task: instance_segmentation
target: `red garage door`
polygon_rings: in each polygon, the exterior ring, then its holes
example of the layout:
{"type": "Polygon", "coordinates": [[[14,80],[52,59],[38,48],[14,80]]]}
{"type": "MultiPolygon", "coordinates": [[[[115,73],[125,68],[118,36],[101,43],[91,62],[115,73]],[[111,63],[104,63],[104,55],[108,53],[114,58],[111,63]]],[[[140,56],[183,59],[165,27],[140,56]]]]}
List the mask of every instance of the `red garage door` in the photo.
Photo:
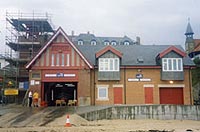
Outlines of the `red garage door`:
{"type": "Polygon", "coordinates": [[[183,104],[183,88],[160,88],[160,104],[183,104]]]}

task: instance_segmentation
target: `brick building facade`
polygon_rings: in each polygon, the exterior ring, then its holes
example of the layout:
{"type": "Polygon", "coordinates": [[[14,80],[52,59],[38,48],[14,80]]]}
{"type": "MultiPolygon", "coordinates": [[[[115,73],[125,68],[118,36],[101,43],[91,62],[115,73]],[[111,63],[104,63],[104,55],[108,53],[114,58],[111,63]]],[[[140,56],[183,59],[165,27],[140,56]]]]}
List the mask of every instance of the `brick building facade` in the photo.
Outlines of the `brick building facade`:
{"type": "Polygon", "coordinates": [[[101,44],[95,45],[82,45],[74,43],[60,27],[48,42],[43,46],[39,52],[25,67],[29,70],[30,90],[34,91],[38,91],[42,102],[46,102],[50,105],[55,105],[56,100],[60,100],[61,99],[67,102],[70,100],[75,100],[77,105],[81,106],[86,105],[96,105],[119,104],[192,104],[192,102],[191,69],[194,65],[192,61],[185,54],[181,46],[161,45],[105,45],[101,44]]]}

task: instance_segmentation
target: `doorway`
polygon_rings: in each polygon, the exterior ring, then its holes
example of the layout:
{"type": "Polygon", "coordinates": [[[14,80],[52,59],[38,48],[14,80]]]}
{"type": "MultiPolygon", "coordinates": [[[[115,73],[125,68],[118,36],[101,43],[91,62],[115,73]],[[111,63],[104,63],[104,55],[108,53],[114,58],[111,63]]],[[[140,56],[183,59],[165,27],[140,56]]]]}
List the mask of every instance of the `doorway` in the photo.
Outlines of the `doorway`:
{"type": "Polygon", "coordinates": [[[56,99],[57,100],[65,100],[66,104],[69,100],[77,100],[77,82],[45,82],[44,85],[44,98],[45,102],[49,103],[48,104],[48,106],[55,106],[56,99]]]}

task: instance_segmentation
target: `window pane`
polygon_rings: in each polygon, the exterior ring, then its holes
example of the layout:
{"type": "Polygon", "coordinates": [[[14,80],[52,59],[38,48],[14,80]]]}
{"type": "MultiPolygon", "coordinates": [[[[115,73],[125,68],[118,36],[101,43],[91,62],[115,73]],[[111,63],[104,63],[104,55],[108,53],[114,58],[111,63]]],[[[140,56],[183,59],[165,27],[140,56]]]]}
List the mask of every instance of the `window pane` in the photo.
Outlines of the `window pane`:
{"type": "Polygon", "coordinates": [[[115,66],[114,64],[115,68],[114,69],[115,71],[119,71],[119,59],[115,59],[115,66]]]}
{"type": "Polygon", "coordinates": [[[109,69],[109,64],[108,59],[103,60],[106,62],[104,62],[105,70],[106,71],[110,70],[109,69]]]}
{"type": "Polygon", "coordinates": [[[99,99],[102,100],[100,99],[105,100],[106,99],[107,101],[108,97],[108,87],[106,86],[98,86],[98,91],[97,89],[98,93],[98,97],[97,95],[98,99],[99,99]]]}
{"type": "Polygon", "coordinates": [[[182,71],[183,69],[182,58],[163,58],[162,63],[163,72],[164,71],[182,71]]]}
{"type": "Polygon", "coordinates": [[[52,54],[52,56],[51,65],[54,66],[54,54],[52,54]]]}
{"type": "Polygon", "coordinates": [[[104,60],[103,59],[99,59],[99,71],[103,71],[104,69],[104,60]]]}
{"type": "Polygon", "coordinates": [[[32,78],[40,78],[40,73],[32,73],[32,78]]]}
{"type": "Polygon", "coordinates": [[[114,65],[113,63],[114,63],[112,59],[110,59],[110,69],[108,70],[112,71],[115,70],[113,69],[114,65]]]}
{"type": "Polygon", "coordinates": [[[57,66],[59,66],[59,54],[57,54],[56,63],[57,66]]]}
{"type": "Polygon", "coordinates": [[[167,69],[167,63],[163,63],[163,70],[166,71],[167,69]]]}
{"type": "Polygon", "coordinates": [[[172,69],[172,60],[170,59],[168,59],[168,68],[170,69],[167,69],[171,71],[172,69]]]}
{"type": "Polygon", "coordinates": [[[117,58],[100,58],[99,61],[99,71],[119,71],[119,59],[117,58]]]}
{"type": "Polygon", "coordinates": [[[178,70],[182,71],[182,63],[181,59],[178,59],[178,70]]]}
{"type": "Polygon", "coordinates": [[[99,88],[99,98],[106,98],[106,88],[99,88]]]}
{"type": "Polygon", "coordinates": [[[64,54],[62,54],[62,66],[64,66],[64,54]]]}
{"type": "Polygon", "coordinates": [[[175,70],[176,72],[177,68],[177,60],[175,59],[173,59],[173,70],[175,70]]]}
{"type": "Polygon", "coordinates": [[[69,66],[70,64],[70,56],[71,55],[67,54],[67,61],[66,59],[67,64],[65,65],[69,66]]]}

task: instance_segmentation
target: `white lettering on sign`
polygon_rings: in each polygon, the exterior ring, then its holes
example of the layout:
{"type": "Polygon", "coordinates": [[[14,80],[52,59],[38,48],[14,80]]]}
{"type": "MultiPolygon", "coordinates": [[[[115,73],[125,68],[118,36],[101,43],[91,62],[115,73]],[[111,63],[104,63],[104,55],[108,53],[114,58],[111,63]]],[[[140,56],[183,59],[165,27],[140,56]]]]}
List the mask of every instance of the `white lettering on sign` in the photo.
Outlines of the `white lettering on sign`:
{"type": "Polygon", "coordinates": [[[132,78],[134,79],[130,78],[129,77],[128,81],[131,82],[143,81],[144,82],[150,82],[152,80],[147,78],[140,79],[132,78]]]}
{"type": "Polygon", "coordinates": [[[58,74],[45,74],[45,77],[75,77],[77,75],[73,74],[65,74],[61,73],[63,74],[60,73],[58,74]]]}
{"type": "Polygon", "coordinates": [[[64,74],[64,77],[75,77],[75,74],[64,74]]]}
{"type": "Polygon", "coordinates": [[[151,79],[145,78],[141,79],[139,80],[141,81],[151,81],[151,79]]]}
{"type": "Polygon", "coordinates": [[[128,81],[139,81],[139,79],[133,79],[129,78],[128,81]]]}

